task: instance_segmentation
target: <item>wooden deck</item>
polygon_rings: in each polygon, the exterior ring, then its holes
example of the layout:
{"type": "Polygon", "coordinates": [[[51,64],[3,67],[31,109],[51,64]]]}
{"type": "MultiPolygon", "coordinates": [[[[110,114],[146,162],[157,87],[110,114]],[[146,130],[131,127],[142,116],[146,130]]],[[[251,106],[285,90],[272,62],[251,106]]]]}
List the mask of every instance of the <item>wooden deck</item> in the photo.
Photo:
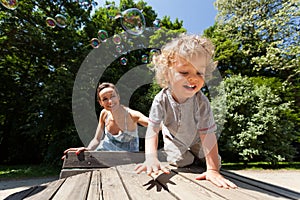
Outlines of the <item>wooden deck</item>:
{"type": "Polygon", "coordinates": [[[221,171],[223,175],[238,185],[238,189],[225,189],[219,188],[207,181],[199,181],[195,180],[196,175],[204,170],[199,167],[194,166],[187,168],[173,168],[170,166],[171,174],[161,174],[157,176],[149,176],[144,173],[138,175],[133,171],[136,161],[144,161],[143,154],[127,153],[112,153],[86,152],[78,157],[70,154],[64,163],[60,179],[52,182],[32,187],[29,189],[9,195],[6,199],[21,199],[40,200],[53,199],[62,200],[66,199],[71,200],[105,200],[109,199],[116,200],[131,200],[135,199],[152,200],[168,200],[170,199],[175,200],[182,199],[186,200],[203,199],[243,199],[247,200],[252,199],[300,199],[300,193],[280,187],[251,179],[226,171],[221,171]]]}

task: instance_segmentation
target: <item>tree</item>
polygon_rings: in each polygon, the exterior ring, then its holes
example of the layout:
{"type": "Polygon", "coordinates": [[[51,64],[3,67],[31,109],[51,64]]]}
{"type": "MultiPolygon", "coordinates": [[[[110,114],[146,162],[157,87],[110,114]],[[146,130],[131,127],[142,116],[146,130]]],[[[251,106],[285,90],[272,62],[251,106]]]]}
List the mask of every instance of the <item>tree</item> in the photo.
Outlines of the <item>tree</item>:
{"type": "Polygon", "coordinates": [[[300,50],[298,45],[300,41],[299,32],[299,15],[300,13],[298,1],[278,0],[248,1],[235,0],[230,2],[226,0],[217,0],[215,4],[219,12],[218,11],[217,21],[221,26],[219,31],[223,32],[226,36],[239,44],[239,50],[250,60],[247,60],[247,64],[253,66],[253,70],[256,70],[269,73],[274,74],[285,80],[295,79],[299,75],[300,71],[299,64],[299,56],[300,50]]]}
{"type": "Polygon", "coordinates": [[[216,120],[223,129],[219,139],[220,151],[226,161],[235,161],[239,160],[246,163],[252,161],[266,161],[274,164],[280,161],[290,161],[295,154],[295,150],[291,144],[295,139],[297,131],[296,131],[292,113],[291,102],[287,102],[282,99],[282,95],[290,91],[285,91],[282,84],[275,78],[248,77],[239,75],[226,78],[218,88],[220,94],[219,98],[213,99],[212,104],[216,120]]]}
{"type": "Polygon", "coordinates": [[[241,74],[242,76],[255,77],[259,76],[264,77],[277,77],[277,81],[283,84],[285,90],[292,91],[288,93],[281,93],[281,97],[284,102],[290,102],[293,116],[291,119],[295,126],[293,131],[298,137],[298,142],[300,138],[298,131],[300,126],[300,100],[300,93],[299,56],[300,52],[299,45],[299,1],[275,0],[251,1],[246,1],[236,0],[232,1],[222,0],[217,0],[215,4],[218,11],[218,15],[215,25],[205,31],[205,35],[211,38],[217,47],[216,52],[216,59],[219,63],[218,67],[224,77],[228,77],[241,74]]]}
{"type": "MultiPolygon", "coordinates": [[[[79,138],[73,121],[72,104],[72,95],[75,78],[82,63],[93,49],[90,45],[90,40],[97,36],[99,30],[106,30],[110,37],[123,31],[118,19],[114,20],[107,15],[108,7],[99,7],[94,13],[95,1],[87,1],[89,4],[71,0],[37,1],[28,0],[19,2],[17,10],[10,10],[0,6],[0,77],[2,81],[0,88],[1,101],[0,106],[0,163],[39,163],[45,161],[59,163],[63,150],[71,146],[83,145],[79,138]],[[57,14],[65,15],[68,25],[64,28],[57,26],[53,28],[46,26],[47,17],[55,18],[57,14]]],[[[141,62],[137,58],[150,49],[141,49],[141,51],[134,51],[128,58],[132,60],[127,66],[122,68],[118,60],[112,63],[107,72],[102,78],[114,83],[124,73],[141,62]]],[[[130,0],[121,2],[116,11],[133,7],[139,7],[145,15],[147,26],[151,26],[157,16],[154,10],[143,1],[135,2],[130,0]]],[[[177,22],[173,23],[165,20],[167,24],[181,28],[181,23],[177,22]]],[[[136,96],[144,96],[145,89],[141,89],[136,96]]],[[[106,6],[115,3],[107,1],[106,6]]],[[[101,58],[105,60],[105,55],[101,58]]]]}

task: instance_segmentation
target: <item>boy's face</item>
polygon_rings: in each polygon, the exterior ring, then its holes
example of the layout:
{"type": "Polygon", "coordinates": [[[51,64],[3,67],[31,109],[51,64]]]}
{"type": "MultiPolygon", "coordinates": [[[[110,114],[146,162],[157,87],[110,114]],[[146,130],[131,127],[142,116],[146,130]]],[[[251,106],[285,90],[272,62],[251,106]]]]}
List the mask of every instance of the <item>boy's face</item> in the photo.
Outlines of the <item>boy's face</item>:
{"type": "Polygon", "coordinates": [[[101,106],[103,106],[104,109],[111,111],[115,108],[120,104],[120,100],[119,96],[113,88],[103,88],[99,93],[99,102],[101,106]]]}
{"type": "Polygon", "coordinates": [[[191,97],[203,87],[204,83],[205,67],[205,63],[203,63],[203,59],[200,58],[202,57],[195,57],[188,61],[182,58],[183,57],[176,56],[176,60],[169,69],[169,73],[168,75],[170,87],[172,91],[172,95],[175,100],[179,103],[182,103],[191,97]]]}

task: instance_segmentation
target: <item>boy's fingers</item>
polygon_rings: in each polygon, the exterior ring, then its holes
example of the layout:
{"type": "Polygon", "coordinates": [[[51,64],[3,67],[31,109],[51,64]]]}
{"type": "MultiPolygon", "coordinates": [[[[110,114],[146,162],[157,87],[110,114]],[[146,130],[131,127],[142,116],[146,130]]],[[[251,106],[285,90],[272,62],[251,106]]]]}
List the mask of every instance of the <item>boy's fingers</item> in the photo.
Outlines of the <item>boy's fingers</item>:
{"type": "Polygon", "coordinates": [[[237,188],[237,185],[232,182],[231,181],[226,179],[225,182],[232,188],[237,188]]]}
{"type": "Polygon", "coordinates": [[[140,164],[136,166],[135,169],[136,173],[139,174],[143,171],[146,171],[146,169],[144,165],[142,164],[140,164]]]}
{"type": "Polygon", "coordinates": [[[162,165],[161,170],[162,172],[166,174],[170,174],[170,170],[167,168],[163,166],[162,165]]]}
{"type": "Polygon", "coordinates": [[[146,173],[148,173],[146,174],[150,176],[153,170],[152,171],[152,167],[147,167],[146,173]]]}

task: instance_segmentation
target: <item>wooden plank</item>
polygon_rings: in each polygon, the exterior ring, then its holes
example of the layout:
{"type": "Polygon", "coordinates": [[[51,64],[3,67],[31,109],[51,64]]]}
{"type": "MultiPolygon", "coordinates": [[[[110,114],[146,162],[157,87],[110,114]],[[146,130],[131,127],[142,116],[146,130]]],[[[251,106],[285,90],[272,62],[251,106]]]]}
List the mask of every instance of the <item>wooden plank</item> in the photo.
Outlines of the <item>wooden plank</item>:
{"type": "Polygon", "coordinates": [[[59,178],[62,179],[62,178],[66,178],[70,176],[72,176],[83,173],[90,172],[95,171],[93,170],[97,170],[100,168],[84,168],[80,169],[78,168],[75,168],[71,169],[63,169],[61,170],[59,178]]]}
{"type": "Polygon", "coordinates": [[[77,156],[74,151],[70,151],[67,155],[62,167],[63,169],[70,168],[105,168],[114,166],[119,165],[130,164],[135,163],[139,163],[144,161],[144,153],[125,152],[110,152],[100,151],[102,152],[96,151],[86,151],[81,153],[77,156]]]}
{"type": "Polygon", "coordinates": [[[135,200],[140,200],[141,198],[144,200],[155,200],[153,199],[162,200],[160,199],[167,200],[172,200],[177,199],[173,196],[166,190],[156,181],[145,173],[137,174],[134,170],[134,164],[130,164],[132,165],[126,165],[118,166],[116,167],[119,174],[123,182],[124,186],[128,192],[130,199],[135,200]]]}
{"type": "Polygon", "coordinates": [[[222,196],[213,192],[208,190],[200,185],[190,180],[183,176],[178,175],[178,174],[171,170],[170,174],[159,173],[161,174],[155,177],[156,182],[157,181],[167,190],[171,193],[178,199],[199,199],[200,196],[201,198],[202,199],[206,200],[217,199],[224,199],[222,196]]]}
{"type": "Polygon", "coordinates": [[[285,198],[292,199],[300,199],[300,193],[282,187],[267,183],[253,179],[239,175],[232,172],[227,172],[229,171],[222,170],[221,173],[225,176],[239,181],[243,183],[248,183],[246,184],[250,186],[254,186],[264,191],[265,191],[265,193],[271,194],[275,196],[281,196],[285,198]]]}
{"type": "MultiPolygon", "coordinates": [[[[145,158],[144,152],[128,152],[124,151],[120,152],[116,151],[86,151],[81,153],[77,156],[74,151],[70,151],[64,160],[62,168],[64,169],[71,168],[106,168],[115,166],[120,165],[132,164],[136,163],[140,163],[144,162],[145,158]]],[[[166,159],[165,153],[161,152],[159,152],[158,156],[161,161],[165,161],[166,159]]]]}
{"type": "Polygon", "coordinates": [[[101,179],[102,187],[103,199],[108,200],[115,200],[120,199],[125,200],[129,200],[129,199],[128,195],[118,174],[115,167],[111,167],[113,168],[101,169],[101,179]]]}
{"type": "Polygon", "coordinates": [[[24,199],[27,200],[36,200],[47,199],[51,199],[55,194],[63,183],[64,183],[65,179],[61,179],[48,183],[43,184],[39,187],[45,188],[44,189],[37,193],[35,192],[37,194],[33,194],[31,193],[29,197],[24,199]]]}
{"type": "Polygon", "coordinates": [[[193,166],[193,167],[181,169],[182,168],[172,168],[173,171],[199,185],[207,190],[217,194],[223,198],[226,199],[238,200],[243,199],[251,200],[252,199],[275,199],[275,197],[265,193],[266,192],[257,188],[245,189],[249,187],[248,186],[247,184],[240,185],[242,184],[234,179],[226,177],[227,178],[233,182],[238,185],[239,188],[235,189],[229,189],[219,188],[209,181],[203,180],[195,180],[196,176],[203,172],[204,170],[199,167],[197,167],[193,166]]]}
{"type": "Polygon", "coordinates": [[[90,184],[88,193],[87,200],[98,200],[103,199],[101,185],[101,175],[100,170],[97,170],[92,172],[92,176],[90,184]]]}
{"type": "Polygon", "coordinates": [[[90,182],[91,174],[91,172],[86,172],[88,173],[78,174],[80,175],[71,176],[66,179],[64,183],[60,188],[56,194],[53,198],[53,200],[75,199],[77,200],[86,199],[87,194],[90,182]]]}

